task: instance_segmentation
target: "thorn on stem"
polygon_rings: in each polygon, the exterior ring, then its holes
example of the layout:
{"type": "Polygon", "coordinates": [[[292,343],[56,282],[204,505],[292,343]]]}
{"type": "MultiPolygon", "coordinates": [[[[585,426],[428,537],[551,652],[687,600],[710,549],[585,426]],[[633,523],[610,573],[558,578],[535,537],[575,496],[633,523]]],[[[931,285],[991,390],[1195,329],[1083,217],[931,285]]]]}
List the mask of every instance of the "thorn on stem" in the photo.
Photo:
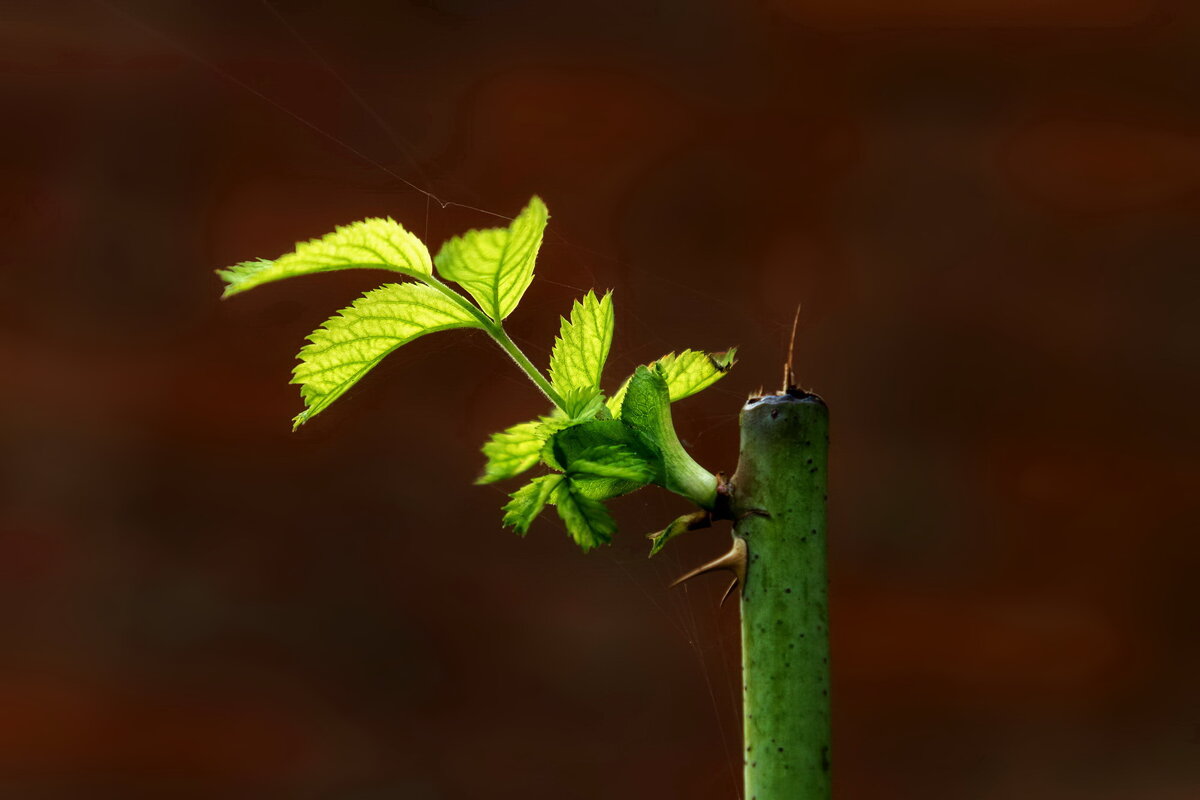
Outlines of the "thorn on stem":
{"type": "Polygon", "coordinates": [[[671,587],[676,586],[700,575],[718,571],[728,571],[733,573],[734,579],[724,594],[721,601],[721,605],[738,584],[744,585],[746,572],[747,556],[747,545],[743,538],[735,537],[731,549],[723,555],[689,572],[672,582],[671,587]]]}

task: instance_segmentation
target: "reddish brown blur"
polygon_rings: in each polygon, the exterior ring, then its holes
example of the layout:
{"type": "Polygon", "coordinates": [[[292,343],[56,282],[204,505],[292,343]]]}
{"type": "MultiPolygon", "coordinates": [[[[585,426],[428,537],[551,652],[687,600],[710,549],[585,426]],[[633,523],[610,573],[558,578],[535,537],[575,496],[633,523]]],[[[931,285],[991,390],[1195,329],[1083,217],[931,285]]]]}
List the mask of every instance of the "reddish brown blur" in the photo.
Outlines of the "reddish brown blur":
{"type": "Polygon", "coordinates": [[[450,234],[512,214],[536,191],[554,215],[535,284],[510,325],[535,359],[544,362],[557,317],[584,288],[615,288],[619,318],[610,378],[674,348],[741,346],[742,362],[719,387],[675,407],[682,433],[699,460],[715,469],[734,466],[741,399],[776,382],[794,307],[804,302],[796,358],[801,378],[833,407],[832,557],[837,798],[1172,800],[1200,797],[1200,466],[1197,462],[1200,343],[1200,8],[1179,1],[871,0],[742,3],[246,2],[28,2],[0,13],[3,286],[0,301],[0,798],[734,799],[738,749],[736,610],[716,608],[721,581],[670,591],[669,579],[722,549],[726,528],[697,534],[650,562],[642,536],[686,508],[680,499],[650,490],[616,503],[623,532],[613,547],[582,557],[551,520],[522,540],[499,527],[500,488],[473,486],[485,434],[544,410],[538,395],[482,335],[440,334],[407,347],[297,435],[287,421],[301,406],[288,372],[305,334],[385,275],[337,274],[280,284],[222,303],[213,270],[370,215],[393,215],[436,244],[450,234]],[[442,208],[406,181],[460,204],[442,208]]]}

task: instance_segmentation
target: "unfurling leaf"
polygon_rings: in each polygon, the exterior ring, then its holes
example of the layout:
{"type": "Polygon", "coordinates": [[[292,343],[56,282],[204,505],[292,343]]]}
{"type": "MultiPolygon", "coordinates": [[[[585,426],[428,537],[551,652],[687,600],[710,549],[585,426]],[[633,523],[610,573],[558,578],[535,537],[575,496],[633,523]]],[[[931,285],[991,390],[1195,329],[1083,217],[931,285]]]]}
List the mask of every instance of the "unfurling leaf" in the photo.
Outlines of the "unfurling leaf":
{"type": "Polygon", "coordinates": [[[716,477],[698,464],[688,455],[679,440],[672,423],[669,394],[666,382],[660,370],[642,366],[637,369],[631,379],[622,404],[620,422],[632,429],[639,441],[660,460],[658,472],[662,477],[661,486],[690,498],[703,508],[711,509],[716,499],[716,477]]]}
{"type": "Polygon", "coordinates": [[[658,479],[658,465],[662,463],[655,454],[643,447],[631,428],[617,420],[593,420],[568,427],[554,434],[548,442],[542,453],[543,460],[552,467],[570,473],[577,491],[593,499],[604,500],[630,492],[658,479]],[[607,456],[619,456],[620,460],[610,464],[607,456]]]}
{"type": "Polygon", "coordinates": [[[548,217],[547,209],[539,198],[534,197],[523,211],[512,222],[509,227],[469,231],[446,242],[435,258],[438,273],[444,278],[459,284],[468,291],[487,315],[498,322],[507,317],[515,308],[532,280],[535,263],[548,217]]]}
{"type": "Polygon", "coordinates": [[[567,467],[568,474],[575,478],[607,478],[640,483],[642,485],[648,483],[654,474],[650,464],[630,449],[619,445],[602,445],[587,448],[570,461],[567,467]]]}
{"type": "Polygon", "coordinates": [[[614,324],[614,315],[611,291],[598,300],[594,292],[590,291],[581,299],[574,302],[569,319],[561,319],[560,335],[556,338],[550,361],[550,380],[558,391],[563,392],[579,387],[599,388],[601,375],[611,346],[614,324]]]}
{"type": "Polygon", "coordinates": [[[228,297],[266,283],[297,276],[355,268],[384,269],[419,278],[433,274],[429,251],[418,238],[392,219],[371,218],[338,228],[324,237],[297,244],[295,250],[274,260],[249,261],[216,272],[227,284],[222,297],[228,297]]]}
{"type": "Polygon", "coordinates": [[[296,427],[321,411],[343,394],[387,355],[398,347],[426,334],[447,329],[480,327],[478,321],[462,306],[427,285],[411,284],[388,284],[369,292],[326,322],[308,338],[310,342],[298,355],[300,362],[293,371],[293,383],[300,384],[302,396],[308,408],[293,420],[296,427]]]}
{"type": "Polygon", "coordinates": [[[483,474],[475,481],[479,484],[490,483],[514,477],[533,467],[539,461],[542,448],[550,432],[541,422],[531,421],[512,426],[501,432],[493,434],[481,450],[488,459],[483,474]]]}
{"type": "Polygon", "coordinates": [[[565,479],[562,474],[551,474],[536,478],[510,495],[511,499],[504,507],[503,524],[511,527],[518,533],[524,536],[532,522],[541,512],[555,491],[565,479]]]}
{"type": "Polygon", "coordinates": [[[567,421],[594,419],[601,409],[605,408],[603,397],[599,390],[593,387],[580,386],[569,389],[562,393],[564,404],[563,410],[567,421]]]}
{"type": "Polygon", "coordinates": [[[542,455],[547,464],[557,469],[565,470],[572,461],[589,448],[608,445],[619,445],[632,450],[644,459],[655,457],[652,452],[644,449],[632,429],[618,420],[601,420],[597,419],[569,425],[555,432],[546,443],[542,455]]]}
{"type": "MultiPolygon", "coordinates": [[[[686,349],[679,354],[671,353],[648,365],[662,376],[667,386],[669,399],[672,403],[697,393],[716,382],[731,369],[736,360],[736,347],[721,353],[708,353],[686,349]]],[[[629,385],[629,378],[607,402],[607,406],[615,416],[619,416],[624,397],[629,385]]]]}
{"type": "Polygon", "coordinates": [[[601,544],[609,542],[616,529],[616,524],[602,503],[581,492],[569,478],[556,486],[553,499],[559,514],[572,538],[585,552],[601,544]]]}
{"type": "Polygon", "coordinates": [[[673,520],[664,530],[649,534],[647,538],[653,542],[648,556],[652,557],[662,550],[666,543],[680,534],[688,531],[711,527],[711,515],[705,511],[697,511],[679,517],[673,520]]]}

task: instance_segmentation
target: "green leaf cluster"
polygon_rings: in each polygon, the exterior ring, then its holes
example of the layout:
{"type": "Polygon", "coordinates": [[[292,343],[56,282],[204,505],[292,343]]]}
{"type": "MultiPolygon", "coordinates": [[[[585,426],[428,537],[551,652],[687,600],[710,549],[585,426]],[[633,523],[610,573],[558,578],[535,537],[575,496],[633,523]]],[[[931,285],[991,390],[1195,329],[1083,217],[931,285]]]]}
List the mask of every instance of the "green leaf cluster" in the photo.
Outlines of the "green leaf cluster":
{"type": "Polygon", "coordinates": [[[479,484],[516,478],[541,464],[550,470],[515,490],[504,508],[503,523],[523,535],[548,504],[554,506],[571,537],[585,550],[610,541],[616,526],[603,502],[653,483],[689,498],[703,509],[712,509],[716,494],[716,478],[687,455],[673,428],[670,405],[711,385],[732,367],[735,350],[712,354],[693,350],[672,353],[636,370],[608,397],[601,383],[612,343],[615,317],[612,294],[590,291],[576,301],[560,325],[546,374],[534,366],[503,329],[503,321],[516,309],[531,282],[549,214],[536,196],[507,227],[469,231],[446,242],[433,259],[423,242],[392,219],[369,219],[344,226],[321,238],[298,244],[293,251],[273,260],[253,260],[217,272],[224,281],[226,297],[281,279],[344,269],[382,269],[411,280],[379,286],[336,314],[310,335],[292,375],[306,406],[293,422],[297,428],[341,397],[392,351],[427,334],[454,329],[477,329],[491,336],[553,404],[549,413],[492,435],[483,447],[485,464],[479,484]],[[452,289],[446,282],[457,284],[466,294],[452,289]]]}

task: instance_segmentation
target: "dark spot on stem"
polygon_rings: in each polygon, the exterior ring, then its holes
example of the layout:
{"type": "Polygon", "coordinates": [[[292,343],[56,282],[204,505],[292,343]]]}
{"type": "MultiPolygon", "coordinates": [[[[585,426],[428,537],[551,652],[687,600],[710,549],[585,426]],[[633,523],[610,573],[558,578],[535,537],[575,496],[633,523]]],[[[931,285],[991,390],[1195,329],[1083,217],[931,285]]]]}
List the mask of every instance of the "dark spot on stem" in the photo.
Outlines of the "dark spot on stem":
{"type": "Polygon", "coordinates": [[[829,750],[828,746],[823,746],[821,754],[821,767],[824,772],[829,772],[830,767],[829,754],[829,750]]]}

